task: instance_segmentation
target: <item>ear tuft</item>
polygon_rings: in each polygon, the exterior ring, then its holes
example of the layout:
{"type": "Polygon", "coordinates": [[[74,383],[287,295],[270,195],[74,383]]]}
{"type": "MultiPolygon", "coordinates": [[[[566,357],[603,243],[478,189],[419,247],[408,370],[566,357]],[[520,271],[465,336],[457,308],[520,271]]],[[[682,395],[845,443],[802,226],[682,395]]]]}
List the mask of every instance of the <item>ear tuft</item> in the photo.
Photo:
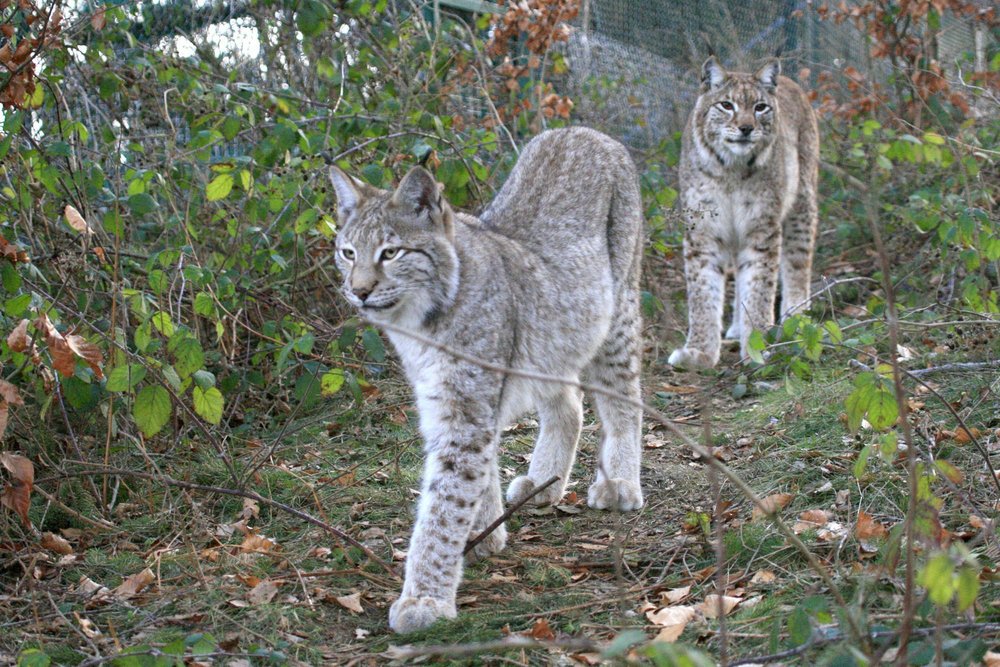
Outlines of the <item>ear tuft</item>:
{"type": "Polygon", "coordinates": [[[702,69],[702,84],[703,90],[714,90],[721,86],[726,79],[728,74],[718,63],[714,56],[710,56],[704,63],[702,69]]]}
{"type": "Polygon", "coordinates": [[[756,76],[757,80],[770,92],[774,92],[778,83],[778,78],[781,72],[780,61],[776,58],[772,58],[761,68],[757,71],[756,76]]]}
{"type": "Polygon", "coordinates": [[[336,193],[338,204],[338,216],[342,223],[352,211],[357,208],[363,197],[360,185],[350,176],[336,166],[332,166],[330,170],[330,179],[336,193]]]}

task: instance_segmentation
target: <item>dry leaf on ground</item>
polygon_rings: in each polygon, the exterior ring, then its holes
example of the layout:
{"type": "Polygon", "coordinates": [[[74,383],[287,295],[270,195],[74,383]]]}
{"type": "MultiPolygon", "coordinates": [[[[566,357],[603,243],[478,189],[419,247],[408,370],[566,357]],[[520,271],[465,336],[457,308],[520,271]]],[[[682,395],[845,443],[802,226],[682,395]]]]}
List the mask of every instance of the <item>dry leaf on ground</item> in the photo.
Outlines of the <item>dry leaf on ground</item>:
{"type": "Polygon", "coordinates": [[[335,597],[335,600],[342,606],[352,612],[357,613],[363,613],[363,608],[360,602],[360,592],[356,592],[349,595],[335,597]]]}
{"type": "Polygon", "coordinates": [[[874,520],[872,516],[863,511],[859,511],[857,522],[855,528],[855,536],[860,540],[866,540],[874,538],[885,538],[888,534],[888,529],[880,523],[874,520]]]}
{"type": "Polygon", "coordinates": [[[661,600],[669,604],[677,604],[690,596],[691,586],[685,586],[678,588],[672,589],[661,593],[661,600]]]}
{"type": "Polygon", "coordinates": [[[830,518],[829,513],[823,510],[816,509],[812,510],[808,510],[799,515],[799,520],[793,525],[792,530],[797,534],[801,533],[805,531],[819,528],[827,524],[830,518]]]}
{"type": "Polygon", "coordinates": [[[40,542],[42,547],[59,554],[66,555],[73,553],[73,548],[67,540],[60,536],[50,532],[46,532],[42,534],[40,542]]]}
{"type": "Polygon", "coordinates": [[[273,540],[263,535],[249,534],[244,540],[239,547],[241,551],[251,553],[270,553],[279,549],[279,545],[273,540]]]}
{"type": "Polygon", "coordinates": [[[727,617],[736,606],[740,604],[741,598],[726,596],[720,596],[713,594],[705,595],[705,599],[700,608],[706,618],[717,618],[721,607],[722,614],[727,617]]]}
{"type": "Polygon", "coordinates": [[[673,606],[654,611],[646,611],[646,618],[655,625],[660,626],[661,630],[655,639],[657,641],[674,642],[683,632],[686,626],[695,617],[695,606],[673,606]]]}
{"type": "Polygon", "coordinates": [[[776,575],[773,571],[767,570],[759,570],[752,576],[750,583],[752,585],[765,585],[773,583],[776,579],[776,575]]]}
{"type": "Polygon", "coordinates": [[[555,635],[545,618],[538,618],[535,622],[528,634],[531,638],[538,640],[551,640],[555,639],[555,635]]]}
{"type": "Polygon", "coordinates": [[[754,507],[752,511],[752,520],[758,520],[768,515],[778,512],[789,504],[794,497],[794,494],[786,493],[776,493],[762,499],[760,505],[754,507]]]}
{"type": "Polygon", "coordinates": [[[269,602],[274,598],[278,591],[278,585],[274,582],[270,580],[262,580],[253,587],[247,594],[247,600],[253,605],[265,604],[269,602]]]}
{"type": "Polygon", "coordinates": [[[149,567],[133,575],[124,580],[113,592],[116,597],[123,599],[127,599],[135,596],[144,588],[154,582],[156,578],[154,573],[149,567]]]}

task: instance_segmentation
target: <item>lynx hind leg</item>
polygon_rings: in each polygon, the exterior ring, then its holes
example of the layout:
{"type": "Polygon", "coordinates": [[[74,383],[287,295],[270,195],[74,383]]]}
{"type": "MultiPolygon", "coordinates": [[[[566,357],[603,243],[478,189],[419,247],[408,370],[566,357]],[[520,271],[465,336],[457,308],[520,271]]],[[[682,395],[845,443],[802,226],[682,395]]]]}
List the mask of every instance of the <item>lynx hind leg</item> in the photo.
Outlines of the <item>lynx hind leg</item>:
{"type": "MultiPolygon", "coordinates": [[[[691,244],[685,239],[685,270],[687,287],[688,327],[687,339],[684,346],[673,351],[667,361],[672,366],[693,369],[714,367],[719,360],[720,352],[726,275],[720,267],[720,250],[691,244]]],[[[743,329],[741,317],[741,335],[743,329]]]]}
{"type": "Polygon", "coordinates": [[[597,509],[635,510],[643,505],[640,477],[642,410],[637,404],[641,400],[640,377],[640,322],[637,298],[628,298],[621,303],[613,321],[609,334],[588,370],[589,380],[616,395],[597,394],[593,397],[601,423],[601,434],[595,480],[588,490],[588,505],[597,509]],[[625,397],[632,402],[620,400],[617,396],[625,397]]]}
{"type": "Polygon", "coordinates": [[[582,392],[576,387],[562,386],[552,395],[539,402],[538,406],[540,432],[531,459],[528,474],[515,478],[508,487],[507,500],[513,503],[520,502],[553,476],[558,476],[559,480],[531,498],[530,503],[538,505],[556,504],[563,496],[574,459],[582,425],[582,392]]]}
{"type": "Polygon", "coordinates": [[[799,192],[795,204],[783,223],[783,244],[780,264],[781,278],[781,307],[782,320],[807,308],[810,296],[812,267],[817,227],[817,207],[814,190],[808,188],[799,192]]]}

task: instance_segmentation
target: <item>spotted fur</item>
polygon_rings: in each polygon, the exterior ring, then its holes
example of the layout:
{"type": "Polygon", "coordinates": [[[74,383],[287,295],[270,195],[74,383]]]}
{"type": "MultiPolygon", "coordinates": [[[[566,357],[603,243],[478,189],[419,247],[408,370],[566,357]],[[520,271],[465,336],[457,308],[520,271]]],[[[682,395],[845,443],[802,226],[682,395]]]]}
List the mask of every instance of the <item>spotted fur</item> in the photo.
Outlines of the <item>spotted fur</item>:
{"type": "Polygon", "coordinates": [[[741,355],[746,356],[748,340],[753,329],[765,329],[773,325],[778,276],[782,283],[781,304],[783,318],[805,307],[810,295],[810,278],[817,224],[816,190],[819,150],[816,117],[802,88],[781,74],[778,61],[772,60],[754,74],[727,72],[712,57],[704,64],[702,90],[683,133],[680,168],[680,201],[686,222],[684,253],[687,284],[689,326],[686,344],[669,355],[669,364],[684,367],[712,367],[718,362],[721,344],[723,306],[727,274],[734,275],[733,321],[726,336],[739,340],[741,355]]]}
{"type": "MultiPolygon", "coordinates": [[[[334,168],[332,178],[338,196],[340,227],[336,245],[346,298],[370,321],[384,326],[414,388],[426,455],[421,495],[407,558],[403,592],[390,611],[390,626],[399,633],[423,628],[441,617],[455,617],[455,593],[461,578],[463,549],[468,539],[503,513],[497,459],[501,429],[528,409],[538,409],[541,430],[527,473],[513,480],[506,495],[511,502],[523,499],[554,474],[561,480],[532,499],[541,505],[557,502],[564,494],[582,425],[582,392],[565,384],[530,380],[485,369],[399,332],[406,329],[492,365],[577,380],[582,376],[636,401],[640,397],[639,281],[642,232],[641,204],[636,171],[624,147],[603,135],[584,128],[547,131],[528,144],[499,195],[478,218],[451,210],[431,174],[418,167],[408,173],[393,193],[370,188],[334,168]]],[[[603,425],[598,465],[587,499],[592,508],[634,510],[643,504],[639,478],[641,413],[634,405],[600,395],[593,397],[603,425]]],[[[476,547],[478,557],[501,550],[506,542],[503,526],[476,547]]]]}

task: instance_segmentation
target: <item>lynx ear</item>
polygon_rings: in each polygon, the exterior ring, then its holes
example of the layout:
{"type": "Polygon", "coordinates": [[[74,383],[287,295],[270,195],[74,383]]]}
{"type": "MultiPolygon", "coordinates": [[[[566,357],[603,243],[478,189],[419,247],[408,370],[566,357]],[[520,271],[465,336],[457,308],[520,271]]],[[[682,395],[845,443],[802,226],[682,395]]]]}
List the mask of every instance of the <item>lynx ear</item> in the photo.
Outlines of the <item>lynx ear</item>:
{"type": "Polygon", "coordinates": [[[405,175],[393,195],[391,200],[393,205],[409,211],[421,221],[432,226],[441,226],[451,236],[451,209],[441,195],[441,187],[427,170],[419,166],[413,168],[405,175]]]}
{"type": "Polygon", "coordinates": [[[338,217],[342,223],[363,199],[362,185],[335,165],[330,168],[330,179],[337,195],[338,207],[338,217]]]}
{"type": "Polygon", "coordinates": [[[780,61],[776,58],[772,58],[761,68],[757,72],[755,76],[760,83],[770,92],[774,92],[777,86],[778,80],[780,73],[780,61]]]}
{"type": "Polygon", "coordinates": [[[703,90],[707,91],[716,89],[721,86],[729,74],[719,65],[714,56],[710,56],[704,63],[702,69],[702,86],[703,90]]]}

